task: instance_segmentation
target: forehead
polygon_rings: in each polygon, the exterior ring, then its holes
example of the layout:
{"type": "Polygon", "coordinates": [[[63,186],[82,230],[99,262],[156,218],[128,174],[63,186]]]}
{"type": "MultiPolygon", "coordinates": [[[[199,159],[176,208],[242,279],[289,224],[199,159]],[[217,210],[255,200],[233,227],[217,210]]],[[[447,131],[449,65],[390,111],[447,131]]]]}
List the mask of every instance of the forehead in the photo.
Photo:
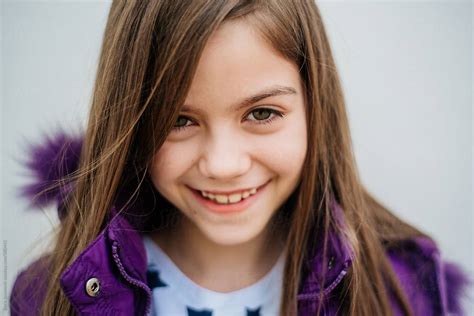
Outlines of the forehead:
{"type": "Polygon", "coordinates": [[[195,106],[217,105],[233,105],[244,98],[255,94],[272,86],[285,86],[294,88],[299,95],[301,91],[300,77],[297,66],[283,57],[268,43],[264,40],[255,28],[244,20],[235,20],[237,21],[226,22],[218,28],[216,32],[211,36],[204,49],[201,57],[190,89],[187,96],[185,104],[191,104],[195,106]]]}

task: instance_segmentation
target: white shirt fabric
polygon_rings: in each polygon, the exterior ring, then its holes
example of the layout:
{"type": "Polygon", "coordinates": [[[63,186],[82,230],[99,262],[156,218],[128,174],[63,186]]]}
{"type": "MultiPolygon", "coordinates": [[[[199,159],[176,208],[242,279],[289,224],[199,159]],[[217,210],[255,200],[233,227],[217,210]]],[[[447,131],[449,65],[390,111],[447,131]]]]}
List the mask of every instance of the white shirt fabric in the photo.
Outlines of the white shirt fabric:
{"type": "Polygon", "coordinates": [[[275,316],[279,314],[283,277],[284,261],[285,257],[283,252],[273,267],[267,274],[254,284],[236,291],[226,293],[216,292],[202,287],[195,283],[184,274],[155,242],[148,235],[143,237],[147,255],[149,284],[153,294],[152,303],[152,315],[163,316],[194,316],[198,315],[207,316],[275,316]]]}

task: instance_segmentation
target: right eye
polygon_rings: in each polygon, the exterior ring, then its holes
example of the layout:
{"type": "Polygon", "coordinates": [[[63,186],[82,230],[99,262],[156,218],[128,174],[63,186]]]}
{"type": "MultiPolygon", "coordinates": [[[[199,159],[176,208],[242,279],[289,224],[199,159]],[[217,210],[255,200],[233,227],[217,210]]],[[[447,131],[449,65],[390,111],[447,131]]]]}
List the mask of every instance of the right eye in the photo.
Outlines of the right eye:
{"type": "Polygon", "coordinates": [[[177,119],[175,124],[173,128],[174,129],[177,131],[179,131],[193,125],[189,125],[188,122],[190,122],[192,123],[191,119],[185,116],[179,116],[177,119]]]}

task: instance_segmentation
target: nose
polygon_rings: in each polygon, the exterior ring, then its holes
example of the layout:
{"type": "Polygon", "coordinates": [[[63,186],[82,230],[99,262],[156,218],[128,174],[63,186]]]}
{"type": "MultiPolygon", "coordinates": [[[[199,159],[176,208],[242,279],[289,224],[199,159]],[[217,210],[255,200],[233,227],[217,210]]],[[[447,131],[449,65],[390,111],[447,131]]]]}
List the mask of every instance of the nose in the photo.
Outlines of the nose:
{"type": "Polygon", "coordinates": [[[236,178],[248,172],[251,166],[251,159],[249,154],[246,149],[242,135],[236,135],[233,133],[222,131],[215,133],[207,139],[198,163],[199,171],[205,176],[212,179],[218,179],[223,180],[236,178]]]}

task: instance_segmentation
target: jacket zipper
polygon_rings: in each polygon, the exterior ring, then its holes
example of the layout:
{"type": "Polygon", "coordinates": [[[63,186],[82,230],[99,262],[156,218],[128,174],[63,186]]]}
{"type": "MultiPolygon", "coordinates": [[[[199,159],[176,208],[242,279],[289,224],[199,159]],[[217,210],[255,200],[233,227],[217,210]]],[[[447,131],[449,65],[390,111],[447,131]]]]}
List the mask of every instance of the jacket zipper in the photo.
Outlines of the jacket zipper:
{"type": "Polygon", "coordinates": [[[125,270],[121,261],[119,257],[118,250],[118,244],[115,240],[112,245],[112,254],[115,262],[121,274],[124,278],[127,281],[131,284],[136,286],[142,289],[146,292],[146,304],[145,315],[150,315],[151,305],[151,291],[148,286],[144,283],[129,276],[125,270]]]}
{"type": "Polygon", "coordinates": [[[312,300],[325,297],[326,296],[339,284],[347,273],[347,267],[340,272],[335,280],[328,286],[323,290],[322,297],[319,293],[315,293],[301,294],[297,296],[297,300],[312,300]]]}

